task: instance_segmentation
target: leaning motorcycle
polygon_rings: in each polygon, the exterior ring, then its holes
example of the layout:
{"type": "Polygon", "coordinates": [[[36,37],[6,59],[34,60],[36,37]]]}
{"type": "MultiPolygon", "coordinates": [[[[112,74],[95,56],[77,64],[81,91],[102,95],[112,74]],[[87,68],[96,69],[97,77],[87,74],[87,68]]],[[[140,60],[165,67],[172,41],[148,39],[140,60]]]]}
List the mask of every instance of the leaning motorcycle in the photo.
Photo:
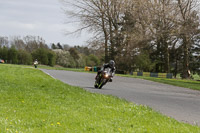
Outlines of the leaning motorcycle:
{"type": "Polygon", "coordinates": [[[106,68],[105,70],[100,73],[95,82],[95,83],[94,87],[97,88],[101,89],[111,78],[112,76],[111,69],[110,68],[106,68]]]}

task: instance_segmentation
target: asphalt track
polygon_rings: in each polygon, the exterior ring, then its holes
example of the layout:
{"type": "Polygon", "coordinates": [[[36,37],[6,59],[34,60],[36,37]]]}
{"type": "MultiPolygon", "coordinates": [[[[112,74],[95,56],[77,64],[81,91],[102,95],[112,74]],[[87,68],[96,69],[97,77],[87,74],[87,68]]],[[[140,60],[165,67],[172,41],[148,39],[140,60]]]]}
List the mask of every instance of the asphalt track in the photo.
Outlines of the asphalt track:
{"type": "Polygon", "coordinates": [[[112,83],[108,83],[101,89],[94,89],[94,82],[95,74],[91,73],[74,72],[70,71],[56,70],[46,70],[42,69],[42,71],[48,74],[54,78],[58,79],[70,85],[78,86],[92,92],[99,93],[116,96],[138,104],[146,105],[161,113],[170,117],[174,118],[179,121],[196,125],[200,125],[200,91],[197,91],[185,88],[177,87],[170,85],[163,84],[145,80],[115,76],[112,83]]]}

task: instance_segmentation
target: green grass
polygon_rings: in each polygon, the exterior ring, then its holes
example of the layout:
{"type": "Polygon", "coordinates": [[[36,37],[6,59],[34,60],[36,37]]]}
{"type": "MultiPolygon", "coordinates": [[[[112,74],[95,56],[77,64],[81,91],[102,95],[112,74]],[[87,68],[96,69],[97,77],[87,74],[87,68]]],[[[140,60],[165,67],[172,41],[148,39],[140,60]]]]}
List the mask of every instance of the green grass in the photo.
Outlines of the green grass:
{"type": "Polygon", "coordinates": [[[145,106],[140,106],[112,96],[106,96],[101,94],[91,93],[77,87],[73,87],[54,79],[37,69],[27,68],[21,66],[0,64],[0,132],[3,133],[89,133],[130,133],[176,133],[196,133],[200,132],[200,127],[178,122],[171,118],[162,115],[145,106]]]}
{"type": "Polygon", "coordinates": [[[45,69],[59,70],[73,71],[80,72],[84,72],[84,68],[67,68],[59,66],[52,67],[44,65],[39,65],[38,68],[45,69]]]}
{"type": "Polygon", "coordinates": [[[191,80],[175,79],[160,78],[148,77],[141,76],[125,75],[120,75],[118,76],[130,77],[135,78],[139,78],[143,79],[157,82],[161,83],[168,84],[181,87],[188,88],[196,90],[200,90],[200,81],[191,80]]]}
{"type": "Polygon", "coordinates": [[[191,76],[195,79],[193,80],[200,80],[200,75],[196,74],[195,74],[191,76]]]}

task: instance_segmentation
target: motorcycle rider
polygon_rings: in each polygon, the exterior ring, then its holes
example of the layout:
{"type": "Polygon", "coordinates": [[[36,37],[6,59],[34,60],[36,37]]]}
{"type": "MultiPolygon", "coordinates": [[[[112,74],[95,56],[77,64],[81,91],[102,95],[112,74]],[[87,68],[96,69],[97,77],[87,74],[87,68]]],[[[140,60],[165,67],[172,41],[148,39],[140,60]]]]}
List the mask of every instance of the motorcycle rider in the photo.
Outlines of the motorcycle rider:
{"type": "Polygon", "coordinates": [[[97,73],[97,76],[95,78],[97,81],[97,78],[101,72],[105,70],[107,68],[111,68],[112,77],[110,78],[109,82],[112,82],[112,79],[114,75],[116,70],[115,66],[115,62],[112,60],[110,60],[109,63],[104,64],[101,69],[101,71],[100,69],[97,73]]]}
{"type": "Polygon", "coordinates": [[[34,67],[37,68],[38,63],[37,59],[36,59],[33,64],[34,64],[34,67]]]}

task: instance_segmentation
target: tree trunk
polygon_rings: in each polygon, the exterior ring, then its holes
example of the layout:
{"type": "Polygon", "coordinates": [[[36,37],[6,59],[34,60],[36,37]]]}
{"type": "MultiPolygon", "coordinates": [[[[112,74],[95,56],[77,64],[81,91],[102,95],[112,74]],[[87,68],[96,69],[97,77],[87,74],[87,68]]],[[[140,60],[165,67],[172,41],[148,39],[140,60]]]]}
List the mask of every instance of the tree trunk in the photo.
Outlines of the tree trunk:
{"type": "Polygon", "coordinates": [[[113,61],[114,57],[114,40],[113,36],[112,23],[110,19],[109,20],[109,26],[110,30],[109,28],[110,32],[110,59],[112,59],[113,61]]]}
{"type": "Polygon", "coordinates": [[[105,38],[104,42],[105,50],[105,62],[108,62],[109,58],[108,60],[108,35],[105,24],[105,18],[104,17],[105,15],[103,11],[101,15],[102,27],[104,35],[104,40],[105,38]]]}
{"type": "Polygon", "coordinates": [[[168,45],[166,41],[165,42],[165,38],[163,42],[164,44],[164,63],[165,61],[164,67],[164,71],[165,73],[169,73],[170,72],[169,59],[169,54],[168,45]]]}
{"type": "Polygon", "coordinates": [[[104,43],[105,47],[105,62],[108,62],[109,61],[108,50],[108,40],[107,33],[104,29],[104,34],[105,42],[104,40],[105,45],[104,43]]]}
{"type": "Polygon", "coordinates": [[[184,52],[183,59],[183,71],[182,78],[187,79],[188,79],[190,75],[189,75],[188,71],[189,73],[189,53],[187,45],[188,47],[188,40],[186,36],[185,36],[183,40],[183,54],[184,52]]]}

